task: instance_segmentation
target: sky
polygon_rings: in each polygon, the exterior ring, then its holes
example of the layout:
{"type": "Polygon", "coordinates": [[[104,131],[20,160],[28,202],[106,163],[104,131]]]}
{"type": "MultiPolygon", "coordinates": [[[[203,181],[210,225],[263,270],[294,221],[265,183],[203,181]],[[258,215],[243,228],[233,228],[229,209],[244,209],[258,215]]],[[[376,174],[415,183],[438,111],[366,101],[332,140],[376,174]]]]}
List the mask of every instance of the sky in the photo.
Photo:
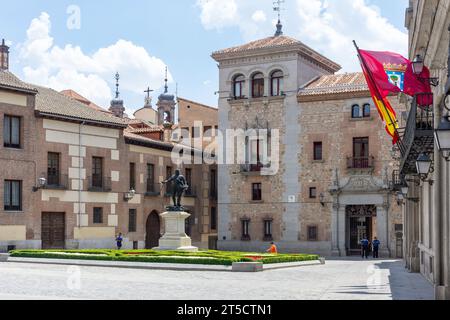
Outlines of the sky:
{"type": "MultiPolygon", "coordinates": [[[[3,1],[0,11],[0,38],[5,38],[11,49],[10,70],[23,80],[57,90],[72,89],[101,106],[108,108],[115,91],[115,72],[120,72],[120,96],[124,100],[129,115],[144,105],[145,91],[149,86],[153,91],[153,105],[164,88],[165,67],[168,67],[169,91],[181,97],[213,106],[217,105],[218,72],[217,63],[209,56],[215,51],[273,35],[277,18],[272,0],[135,0],[131,1],[115,0],[33,0],[3,1]]],[[[342,72],[361,71],[351,40],[355,40],[362,49],[394,51],[407,56],[408,35],[404,25],[405,10],[409,0],[285,0],[282,18],[284,34],[296,38],[343,66],[342,72]]]]}

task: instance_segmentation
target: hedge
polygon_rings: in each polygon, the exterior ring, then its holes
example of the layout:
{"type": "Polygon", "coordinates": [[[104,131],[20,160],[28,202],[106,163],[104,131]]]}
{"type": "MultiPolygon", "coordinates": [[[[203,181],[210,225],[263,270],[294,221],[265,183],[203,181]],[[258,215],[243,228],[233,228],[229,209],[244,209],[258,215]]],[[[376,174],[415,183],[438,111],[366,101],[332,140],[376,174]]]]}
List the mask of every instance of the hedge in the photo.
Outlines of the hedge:
{"type": "Polygon", "coordinates": [[[217,265],[231,266],[233,262],[254,262],[249,256],[257,256],[262,258],[259,261],[265,264],[270,264],[318,260],[319,256],[315,255],[295,254],[281,254],[277,255],[239,252],[211,251],[188,252],[182,251],[165,251],[143,250],[132,250],[128,251],[108,250],[17,250],[9,252],[12,257],[35,258],[60,259],[81,260],[115,261],[136,262],[159,263],[190,264],[217,265]],[[68,253],[63,255],[59,253],[68,253]]]}

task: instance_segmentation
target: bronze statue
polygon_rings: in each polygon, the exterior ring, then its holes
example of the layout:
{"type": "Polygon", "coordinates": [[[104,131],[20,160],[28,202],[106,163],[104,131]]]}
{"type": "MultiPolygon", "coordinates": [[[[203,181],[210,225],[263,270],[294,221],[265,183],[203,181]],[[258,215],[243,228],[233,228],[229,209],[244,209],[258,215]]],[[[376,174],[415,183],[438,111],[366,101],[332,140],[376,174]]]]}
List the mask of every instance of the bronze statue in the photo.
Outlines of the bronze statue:
{"type": "Polygon", "coordinates": [[[175,174],[169,178],[165,181],[162,182],[162,184],[166,184],[172,182],[171,194],[174,205],[171,209],[174,210],[182,210],[181,202],[181,198],[183,194],[189,187],[186,180],[184,176],[180,174],[180,170],[175,170],[175,174]]]}

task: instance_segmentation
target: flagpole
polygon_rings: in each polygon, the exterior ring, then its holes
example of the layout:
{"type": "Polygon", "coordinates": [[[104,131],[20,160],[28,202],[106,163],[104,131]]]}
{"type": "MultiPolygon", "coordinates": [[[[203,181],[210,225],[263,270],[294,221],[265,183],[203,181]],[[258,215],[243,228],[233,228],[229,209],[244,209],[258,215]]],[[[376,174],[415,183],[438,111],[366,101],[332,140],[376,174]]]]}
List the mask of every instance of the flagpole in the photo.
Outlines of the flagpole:
{"type": "Polygon", "coordinates": [[[374,82],[372,73],[370,69],[368,67],[365,61],[361,55],[360,50],[355,40],[353,40],[353,43],[358,53],[358,57],[360,61],[360,62],[368,73],[374,89],[378,99],[382,102],[383,102],[383,106],[389,118],[389,119],[394,126],[394,130],[397,135],[398,140],[400,136],[397,129],[395,125],[399,122],[397,121],[394,122],[389,112],[386,107],[381,94],[378,89],[378,88],[374,82]]]}

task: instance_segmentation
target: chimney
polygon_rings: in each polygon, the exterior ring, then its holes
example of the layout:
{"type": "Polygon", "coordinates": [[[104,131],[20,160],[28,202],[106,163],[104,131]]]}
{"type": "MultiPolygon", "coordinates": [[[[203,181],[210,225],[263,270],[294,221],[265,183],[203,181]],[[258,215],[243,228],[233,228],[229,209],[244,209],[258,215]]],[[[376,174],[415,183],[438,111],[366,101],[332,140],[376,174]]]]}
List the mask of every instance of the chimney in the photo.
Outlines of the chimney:
{"type": "Polygon", "coordinates": [[[8,71],[9,69],[9,48],[5,43],[5,39],[2,39],[2,43],[0,46],[0,70],[3,71],[8,71]]]}

